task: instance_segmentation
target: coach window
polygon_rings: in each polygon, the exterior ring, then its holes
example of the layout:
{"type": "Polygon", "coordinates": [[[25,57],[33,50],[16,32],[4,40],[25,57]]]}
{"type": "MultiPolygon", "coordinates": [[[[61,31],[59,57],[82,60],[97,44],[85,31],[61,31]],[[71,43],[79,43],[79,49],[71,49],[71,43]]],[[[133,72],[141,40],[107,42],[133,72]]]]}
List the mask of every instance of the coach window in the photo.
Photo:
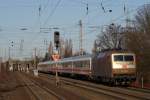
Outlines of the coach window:
{"type": "Polygon", "coordinates": [[[65,62],[67,63],[64,63],[64,67],[69,67],[70,63],[69,65],[69,62],[65,62]]]}
{"type": "Polygon", "coordinates": [[[84,67],[84,61],[82,61],[78,64],[80,64],[79,67],[84,67]]]}
{"type": "Polygon", "coordinates": [[[74,67],[78,67],[77,66],[76,62],[73,62],[74,67]]]}
{"type": "Polygon", "coordinates": [[[66,63],[63,63],[63,67],[66,67],[66,63]]]}
{"type": "Polygon", "coordinates": [[[79,63],[79,67],[86,67],[86,61],[80,61],[79,63]]]}
{"type": "Polygon", "coordinates": [[[72,67],[72,62],[68,62],[68,67],[72,67]]]}
{"type": "Polygon", "coordinates": [[[90,62],[89,61],[85,61],[85,67],[89,67],[90,66],[90,62]]]}
{"type": "Polygon", "coordinates": [[[75,67],[81,67],[81,62],[79,61],[75,61],[77,62],[74,62],[75,67]]]}
{"type": "Polygon", "coordinates": [[[59,67],[61,67],[61,63],[59,61],[58,66],[59,67]]]}
{"type": "Polygon", "coordinates": [[[68,62],[66,62],[65,65],[65,67],[68,67],[68,62]]]}
{"type": "Polygon", "coordinates": [[[60,63],[59,66],[62,67],[63,67],[63,63],[60,63]]]}
{"type": "Polygon", "coordinates": [[[67,67],[67,64],[65,63],[63,63],[63,67],[67,67]]]}
{"type": "Polygon", "coordinates": [[[78,62],[74,62],[75,67],[78,67],[78,62]]]}
{"type": "Polygon", "coordinates": [[[87,67],[87,61],[83,61],[82,63],[82,67],[87,67]]]}
{"type": "Polygon", "coordinates": [[[67,64],[67,67],[71,67],[71,65],[69,61],[67,64]]]}

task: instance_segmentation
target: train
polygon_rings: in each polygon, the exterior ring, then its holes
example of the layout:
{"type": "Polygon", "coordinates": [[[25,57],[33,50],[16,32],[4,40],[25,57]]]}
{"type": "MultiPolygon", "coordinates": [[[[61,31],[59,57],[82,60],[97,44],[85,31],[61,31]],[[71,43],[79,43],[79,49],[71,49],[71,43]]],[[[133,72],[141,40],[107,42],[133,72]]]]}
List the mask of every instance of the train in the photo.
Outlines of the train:
{"type": "Polygon", "coordinates": [[[66,74],[72,76],[88,77],[88,79],[93,80],[99,82],[106,83],[112,85],[128,85],[135,81],[136,79],[136,55],[133,53],[128,51],[124,51],[112,50],[111,51],[107,51],[94,55],[87,55],[71,57],[61,59],[57,61],[52,61],[40,62],[38,65],[38,70],[41,72],[45,72],[54,73],[58,72],[58,74],[66,74]]]}

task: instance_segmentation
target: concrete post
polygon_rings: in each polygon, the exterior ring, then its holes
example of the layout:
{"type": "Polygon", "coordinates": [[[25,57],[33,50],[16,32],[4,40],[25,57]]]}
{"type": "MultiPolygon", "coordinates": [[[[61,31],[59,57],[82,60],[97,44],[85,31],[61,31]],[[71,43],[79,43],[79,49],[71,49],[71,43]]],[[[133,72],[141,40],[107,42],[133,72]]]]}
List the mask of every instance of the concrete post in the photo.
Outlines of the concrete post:
{"type": "Polygon", "coordinates": [[[143,77],[142,75],[141,82],[141,88],[145,87],[143,85],[143,77]]]}
{"type": "Polygon", "coordinates": [[[56,81],[56,86],[60,85],[59,84],[59,82],[58,71],[57,72],[58,66],[56,62],[56,75],[55,73],[56,81]]]}

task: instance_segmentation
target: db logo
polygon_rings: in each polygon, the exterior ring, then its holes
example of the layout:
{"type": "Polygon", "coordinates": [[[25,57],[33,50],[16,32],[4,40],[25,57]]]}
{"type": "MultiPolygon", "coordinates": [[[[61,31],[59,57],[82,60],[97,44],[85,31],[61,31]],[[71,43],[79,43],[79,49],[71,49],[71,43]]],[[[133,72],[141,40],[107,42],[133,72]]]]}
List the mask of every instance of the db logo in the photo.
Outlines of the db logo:
{"type": "Polygon", "coordinates": [[[127,68],[127,65],[125,64],[121,67],[126,68],[127,68]]]}

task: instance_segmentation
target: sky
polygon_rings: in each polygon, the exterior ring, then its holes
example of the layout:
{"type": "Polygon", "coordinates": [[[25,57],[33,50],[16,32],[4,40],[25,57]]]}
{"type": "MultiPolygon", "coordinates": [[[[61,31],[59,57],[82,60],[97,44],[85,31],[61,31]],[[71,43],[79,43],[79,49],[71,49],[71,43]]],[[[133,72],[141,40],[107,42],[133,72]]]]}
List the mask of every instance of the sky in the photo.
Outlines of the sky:
{"type": "Polygon", "coordinates": [[[133,19],[139,7],[145,4],[150,3],[150,0],[0,0],[0,57],[3,57],[3,59],[8,59],[9,55],[13,58],[29,58],[33,57],[34,53],[34,48],[37,48],[37,53],[39,56],[43,56],[47,49],[47,45],[51,40],[53,43],[54,31],[59,31],[61,39],[72,39],[73,43],[73,51],[75,52],[79,50],[79,34],[80,32],[79,21],[82,20],[83,28],[83,49],[90,53],[92,49],[95,40],[98,34],[100,34],[101,29],[112,23],[120,24],[125,26],[125,20],[127,16],[132,19],[133,19]],[[124,5],[126,10],[124,12],[124,5]],[[113,12],[109,12],[110,9],[113,12]]]}

